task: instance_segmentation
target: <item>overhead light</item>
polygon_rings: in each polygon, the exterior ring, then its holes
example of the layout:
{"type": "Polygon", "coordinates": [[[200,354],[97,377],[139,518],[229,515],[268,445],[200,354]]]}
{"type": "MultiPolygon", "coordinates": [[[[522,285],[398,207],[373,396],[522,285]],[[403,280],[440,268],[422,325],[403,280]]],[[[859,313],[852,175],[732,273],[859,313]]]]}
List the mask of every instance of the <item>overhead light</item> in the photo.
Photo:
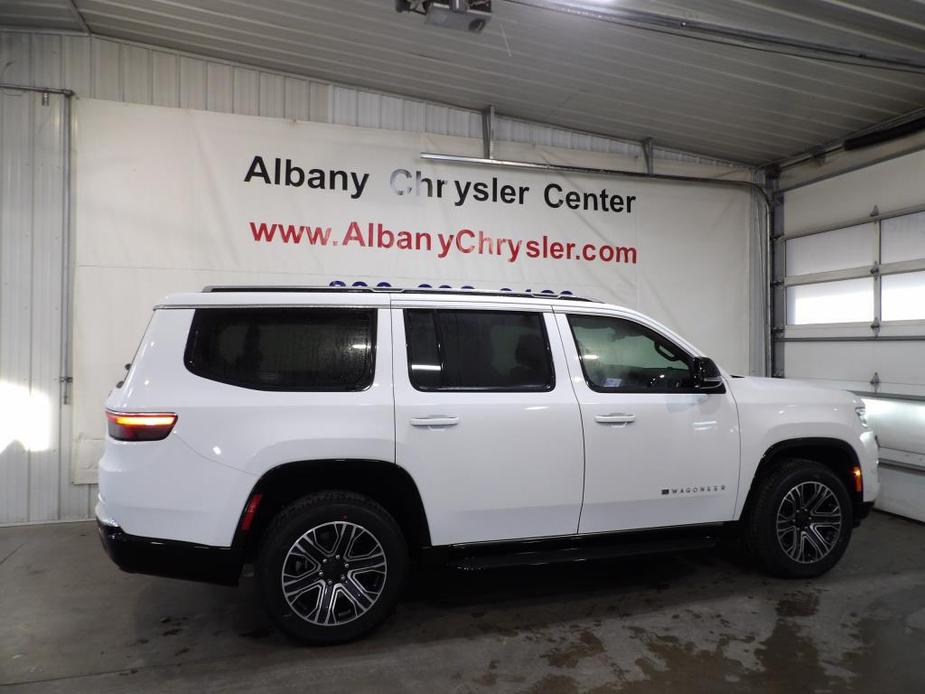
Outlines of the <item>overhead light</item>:
{"type": "Polygon", "coordinates": [[[491,17],[491,8],[492,0],[396,0],[395,7],[397,12],[407,12],[425,15],[428,24],[439,27],[478,33],[484,29],[491,17]]]}

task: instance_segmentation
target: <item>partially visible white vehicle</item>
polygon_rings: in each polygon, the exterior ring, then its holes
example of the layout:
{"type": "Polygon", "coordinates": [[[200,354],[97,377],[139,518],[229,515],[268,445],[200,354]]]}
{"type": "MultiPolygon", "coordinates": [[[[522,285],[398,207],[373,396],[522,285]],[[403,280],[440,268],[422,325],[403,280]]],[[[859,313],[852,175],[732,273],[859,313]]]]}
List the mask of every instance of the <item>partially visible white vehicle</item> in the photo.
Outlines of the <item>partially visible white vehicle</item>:
{"type": "Polygon", "coordinates": [[[868,513],[877,494],[877,445],[860,401],[848,393],[779,380],[731,376],[672,331],[635,311],[570,297],[461,291],[225,287],[167,297],[156,309],[128,375],[106,401],[109,432],[100,468],[97,516],[103,542],[112,559],[124,570],[236,584],[244,562],[256,562],[256,577],[268,612],[282,630],[300,640],[324,644],[355,638],[380,623],[395,605],[410,557],[432,557],[467,569],[706,547],[735,532],[766,569],[777,576],[815,577],[831,568],[844,553],[853,527],[868,513]]]}

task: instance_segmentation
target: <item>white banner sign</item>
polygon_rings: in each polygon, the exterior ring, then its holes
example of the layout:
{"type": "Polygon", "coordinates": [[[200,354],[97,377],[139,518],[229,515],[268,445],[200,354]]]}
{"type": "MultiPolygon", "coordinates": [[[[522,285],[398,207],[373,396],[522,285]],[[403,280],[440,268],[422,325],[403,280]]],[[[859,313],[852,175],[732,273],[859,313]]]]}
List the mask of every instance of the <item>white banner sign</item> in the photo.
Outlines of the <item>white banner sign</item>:
{"type": "MultiPolygon", "coordinates": [[[[420,158],[422,150],[478,155],[482,142],[466,139],[125,104],[81,99],[78,103],[76,137],[74,371],[75,482],[93,482],[104,435],[103,401],[139,342],[152,307],[166,293],[195,290],[210,284],[279,284],[328,285],[332,282],[491,289],[568,291],[640,309],[681,332],[729,369],[748,370],[747,279],[750,198],[747,193],[714,186],[694,186],[430,163],[420,158]]],[[[507,157],[616,168],[635,164],[596,154],[506,145],[507,157]]]]}

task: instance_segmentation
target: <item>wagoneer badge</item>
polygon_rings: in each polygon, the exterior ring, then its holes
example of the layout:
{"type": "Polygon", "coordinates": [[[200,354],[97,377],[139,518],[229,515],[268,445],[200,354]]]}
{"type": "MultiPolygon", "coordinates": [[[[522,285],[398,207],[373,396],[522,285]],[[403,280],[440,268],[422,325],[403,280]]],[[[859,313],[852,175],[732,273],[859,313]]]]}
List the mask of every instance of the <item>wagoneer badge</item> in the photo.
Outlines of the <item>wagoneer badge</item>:
{"type": "Polygon", "coordinates": [[[726,487],[725,485],[708,485],[706,486],[692,486],[677,488],[665,488],[661,489],[661,495],[683,495],[715,493],[725,491],[726,487]]]}

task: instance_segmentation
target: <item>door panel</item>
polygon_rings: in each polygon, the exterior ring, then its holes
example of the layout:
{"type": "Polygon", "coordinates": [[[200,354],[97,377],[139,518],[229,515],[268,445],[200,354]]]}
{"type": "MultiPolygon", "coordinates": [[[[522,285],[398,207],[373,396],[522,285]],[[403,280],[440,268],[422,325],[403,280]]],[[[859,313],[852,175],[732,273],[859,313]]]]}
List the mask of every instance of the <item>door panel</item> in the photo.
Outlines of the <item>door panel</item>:
{"type": "MultiPolygon", "coordinates": [[[[577,530],[582,492],[583,448],[579,408],[566,376],[565,358],[552,314],[541,314],[532,307],[549,337],[548,355],[558,376],[551,390],[527,392],[442,391],[439,380],[415,378],[417,384],[432,390],[416,390],[410,379],[405,317],[402,310],[393,309],[395,398],[396,404],[396,460],[411,474],[419,488],[428,518],[432,542],[436,545],[572,534],[577,530]]],[[[522,345],[507,371],[514,380],[530,373],[530,360],[522,345]]],[[[418,371],[463,373],[442,363],[436,365],[418,356],[418,371]]],[[[484,362],[465,372],[483,371],[484,362]]],[[[434,307],[418,302],[414,309],[434,307]]],[[[412,350],[421,351],[420,345],[412,345],[412,350]]]]}
{"type": "Polygon", "coordinates": [[[733,518],[739,471],[739,434],[736,407],[729,392],[712,394],[692,392],[682,364],[667,362],[661,365],[656,351],[647,364],[641,355],[647,334],[655,334],[650,327],[637,334],[633,326],[638,324],[616,317],[599,316],[597,350],[591,350],[587,336],[581,357],[567,315],[556,315],[563,339],[570,375],[581,407],[586,449],[585,493],[578,532],[586,533],[724,521],[733,518]],[[607,321],[614,321],[613,345],[606,344],[607,321]]]}

